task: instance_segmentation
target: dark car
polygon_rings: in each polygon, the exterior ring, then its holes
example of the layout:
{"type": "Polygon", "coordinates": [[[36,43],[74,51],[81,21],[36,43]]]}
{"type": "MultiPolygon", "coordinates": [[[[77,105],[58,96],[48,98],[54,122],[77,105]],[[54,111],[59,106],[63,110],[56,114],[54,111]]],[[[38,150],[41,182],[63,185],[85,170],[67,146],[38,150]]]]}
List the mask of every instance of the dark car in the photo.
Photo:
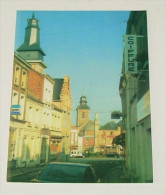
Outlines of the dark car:
{"type": "Polygon", "coordinates": [[[106,156],[108,157],[112,157],[119,158],[121,156],[117,153],[116,152],[112,153],[107,153],[106,156]]]}
{"type": "Polygon", "coordinates": [[[50,163],[44,167],[42,171],[38,172],[40,173],[30,182],[47,183],[98,183],[101,181],[97,177],[94,170],[91,165],[87,164],[71,163],[63,163],[58,162],[54,163],[50,163]]]}

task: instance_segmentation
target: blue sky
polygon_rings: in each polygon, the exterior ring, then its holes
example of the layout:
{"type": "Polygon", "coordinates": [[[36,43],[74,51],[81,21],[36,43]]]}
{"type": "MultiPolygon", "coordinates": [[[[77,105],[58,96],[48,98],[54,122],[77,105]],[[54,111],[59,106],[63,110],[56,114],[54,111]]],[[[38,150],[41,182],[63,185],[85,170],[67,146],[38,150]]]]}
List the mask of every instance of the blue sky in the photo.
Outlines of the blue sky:
{"type": "MultiPolygon", "coordinates": [[[[95,112],[99,112],[100,125],[103,125],[111,120],[111,111],[117,110],[121,110],[121,103],[119,93],[119,82],[121,73],[122,59],[123,45],[122,38],[126,31],[126,26],[129,15],[129,11],[35,11],[35,17],[41,22],[39,23],[40,29],[40,39],[41,47],[46,54],[44,61],[48,67],[44,72],[54,78],[63,78],[64,75],[69,75],[71,79],[72,109],[72,120],[74,125],[76,121],[76,108],[79,103],[80,97],[84,91],[87,98],[88,104],[91,108],[90,119],[94,120],[95,112]]],[[[27,18],[32,16],[32,11],[18,11],[17,14],[15,38],[15,50],[24,42],[25,29],[27,22],[27,18]]]]}

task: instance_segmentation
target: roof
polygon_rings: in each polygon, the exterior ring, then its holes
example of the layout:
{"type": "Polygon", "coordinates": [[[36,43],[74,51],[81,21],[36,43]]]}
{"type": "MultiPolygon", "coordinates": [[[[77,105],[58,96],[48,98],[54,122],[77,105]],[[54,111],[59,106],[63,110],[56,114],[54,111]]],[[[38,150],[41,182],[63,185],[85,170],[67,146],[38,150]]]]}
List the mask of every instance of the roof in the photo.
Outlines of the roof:
{"type": "Polygon", "coordinates": [[[94,122],[91,120],[89,120],[87,124],[86,122],[86,125],[81,128],[81,131],[87,131],[90,130],[88,131],[94,130],[94,122]]]}
{"type": "Polygon", "coordinates": [[[80,105],[76,107],[78,108],[76,109],[86,109],[90,110],[90,108],[87,104],[87,102],[86,95],[85,97],[84,95],[80,97],[80,105]]]}
{"type": "Polygon", "coordinates": [[[60,162],[52,162],[47,165],[49,165],[53,164],[58,165],[64,165],[67,166],[65,165],[70,166],[75,166],[88,167],[92,165],[88,164],[76,163],[72,163],[60,162]]]}
{"type": "Polygon", "coordinates": [[[17,52],[14,52],[14,57],[15,57],[23,63],[29,68],[31,68],[31,65],[24,60],[17,52]]]}
{"type": "Polygon", "coordinates": [[[112,121],[105,124],[105,125],[100,127],[101,130],[117,130],[117,124],[114,122],[112,121]]]}
{"type": "Polygon", "coordinates": [[[123,126],[123,124],[121,120],[117,123],[117,126],[123,126]]]}
{"type": "Polygon", "coordinates": [[[36,43],[31,45],[29,45],[25,43],[23,43],[17,50],[18,52],[23,51],[40,51],[45,57],[45,54],[42,49],[41,50],[40,44],[37,43],[36,45],[36,43]]]}
{"type": "Polygon", "coordinates": [[[88,105],[84,104],[85,105],[81,105],[77,106],[77,109],[86,109],[90,110],[90,107],[88,105]]]}
{"type": "Polygon", "coordinates": [[[53,100],[55,101],[56,100],[60,100],[60,96],[63,84],[64,79],[55,79],[54,78],[55,82],[53,93],[53,100]]]}

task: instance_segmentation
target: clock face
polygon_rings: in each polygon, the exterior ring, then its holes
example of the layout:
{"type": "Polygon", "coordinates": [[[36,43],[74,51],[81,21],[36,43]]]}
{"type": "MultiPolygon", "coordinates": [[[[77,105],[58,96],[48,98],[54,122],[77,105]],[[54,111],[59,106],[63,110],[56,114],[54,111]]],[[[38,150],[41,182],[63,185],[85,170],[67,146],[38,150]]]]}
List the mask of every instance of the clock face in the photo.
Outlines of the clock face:
{"type": "Polygon", "coordinates": [[[36,25],[36,20],[32,20],[32,24],[35,25],[36,25]]]}

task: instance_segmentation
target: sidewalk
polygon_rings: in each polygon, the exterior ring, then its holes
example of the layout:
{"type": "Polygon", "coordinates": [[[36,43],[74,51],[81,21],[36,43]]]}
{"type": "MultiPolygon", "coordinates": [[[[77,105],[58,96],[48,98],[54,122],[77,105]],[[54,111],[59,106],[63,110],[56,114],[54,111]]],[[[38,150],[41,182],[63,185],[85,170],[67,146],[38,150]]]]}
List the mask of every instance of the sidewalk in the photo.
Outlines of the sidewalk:
{"type": "Polygon", "coordinates": [[[38,171],[40,170],[46,165],[44,164],[40,165],[39,165],[31,167],[26,167],[12,168],[8,168],[7,171],[7,178],[10,178],[15,176],[24,175],[22,174],[38,171]]]}

